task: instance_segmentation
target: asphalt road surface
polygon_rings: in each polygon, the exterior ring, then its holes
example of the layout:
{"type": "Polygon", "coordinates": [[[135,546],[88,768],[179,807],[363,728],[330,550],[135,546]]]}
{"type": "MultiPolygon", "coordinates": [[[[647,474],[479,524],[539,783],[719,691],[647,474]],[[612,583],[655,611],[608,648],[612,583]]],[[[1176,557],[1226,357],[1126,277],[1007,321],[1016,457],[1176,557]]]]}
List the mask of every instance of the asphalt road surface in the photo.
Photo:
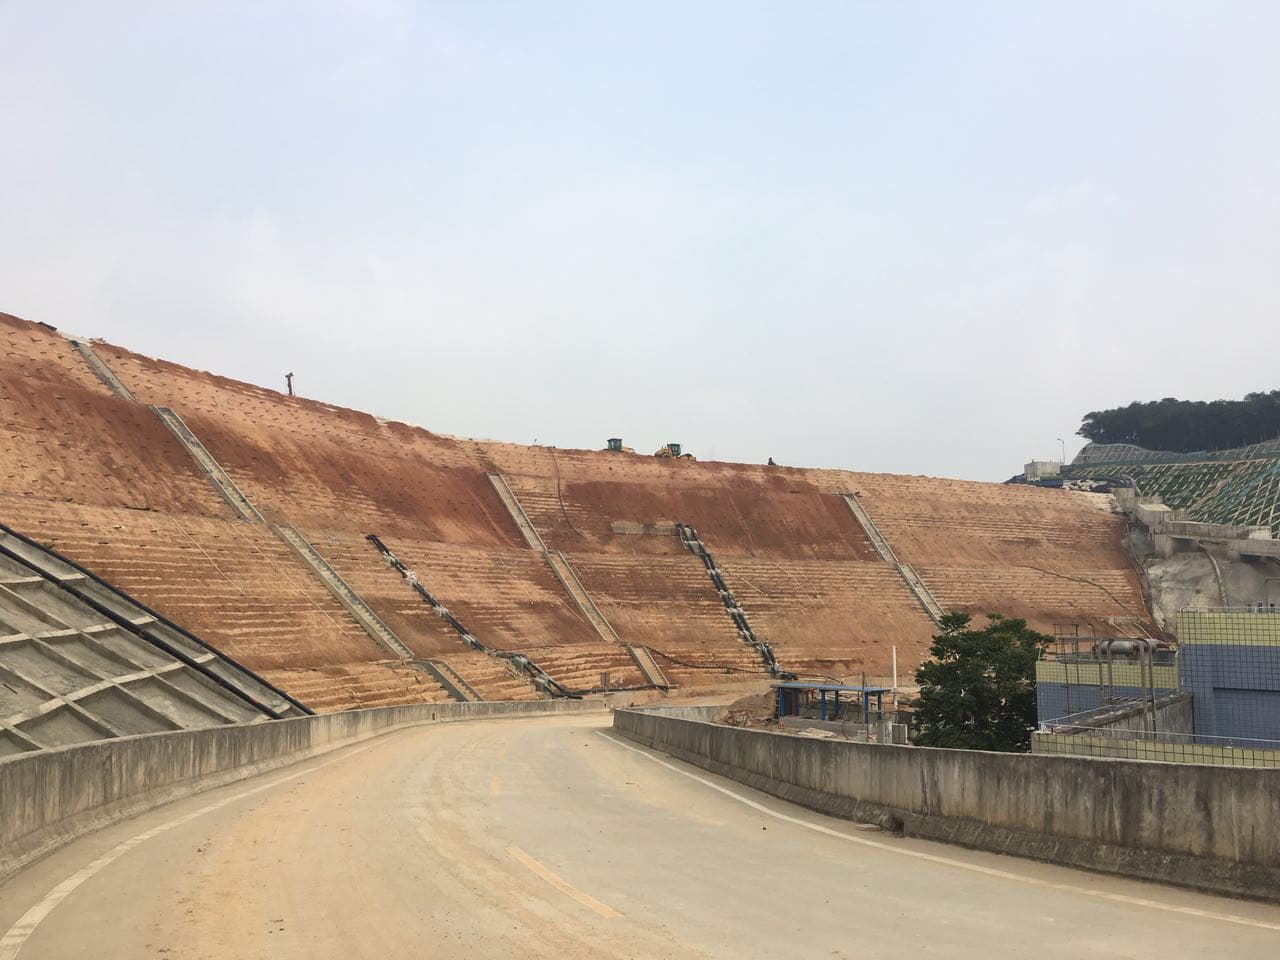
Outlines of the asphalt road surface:
{"type": "Polygon", "coordinates": [[[966,958],[1268,958],[1280,957],[1280,907],[1226,899],[888,835],[795,807],[612,736],[605,715],[473,722],[413,728],[154,810],[76,841],[0,888],[0,960],[195,960],[502,957],[733,958],[888,956],[966,958]]]}

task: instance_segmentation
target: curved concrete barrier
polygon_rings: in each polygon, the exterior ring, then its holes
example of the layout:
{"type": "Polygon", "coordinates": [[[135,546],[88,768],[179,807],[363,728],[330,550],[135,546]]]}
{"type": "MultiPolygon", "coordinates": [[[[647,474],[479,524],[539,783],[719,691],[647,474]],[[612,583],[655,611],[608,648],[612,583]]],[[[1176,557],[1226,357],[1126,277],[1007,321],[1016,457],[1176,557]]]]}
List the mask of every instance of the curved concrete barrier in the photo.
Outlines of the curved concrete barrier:
{"type": "Polygon", "coordinates": [[[1280,768],[1232,768],[1078,757],[1001,753],[841,742],[724,726],[654,710],[615,710],[614,729],[628,738],[760,790],[826,813],[872,822],[913,835],[1074,866],[1264,900],[1280,901],[1280,768]]]}
{"type": "Polygon", "coordinates": [[[0,881],[71,840],[104,825],[170,801],[411,725],[479,719],[600,712],[608,709],[599,701],[548,701],[418,704],[341,712],[260,723],[230,725],[194,730],[141,735],[16,755],[0,761],[0,881]]]}

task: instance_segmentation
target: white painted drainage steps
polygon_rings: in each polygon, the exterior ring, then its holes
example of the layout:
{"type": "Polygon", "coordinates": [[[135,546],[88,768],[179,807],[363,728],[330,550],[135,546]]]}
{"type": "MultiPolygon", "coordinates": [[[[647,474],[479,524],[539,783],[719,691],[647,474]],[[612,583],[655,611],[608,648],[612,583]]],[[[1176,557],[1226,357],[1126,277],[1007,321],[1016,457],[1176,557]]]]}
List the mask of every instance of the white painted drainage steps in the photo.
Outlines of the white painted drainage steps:
{"type": "Polygon", "coordinates": [[[580,611],[603,641],[611,645],[624,647],[638,667],[649,685],[662,689],[670,689],[672,685],[646,647],[624,643],[590,596],[563,551],[552,551],[547,548],[509,484],[501,474],[491,473],[489,479],[528,545],[540,554],[580,611]]]}
{"type": "Polygon", "coordinates": [[[913,568],[899,560],[865,509],[853,493],[844,493],[843,498],[881,559],[892,565],[916,599],[934,622],[940,624],[946,612],[913,568]]]}

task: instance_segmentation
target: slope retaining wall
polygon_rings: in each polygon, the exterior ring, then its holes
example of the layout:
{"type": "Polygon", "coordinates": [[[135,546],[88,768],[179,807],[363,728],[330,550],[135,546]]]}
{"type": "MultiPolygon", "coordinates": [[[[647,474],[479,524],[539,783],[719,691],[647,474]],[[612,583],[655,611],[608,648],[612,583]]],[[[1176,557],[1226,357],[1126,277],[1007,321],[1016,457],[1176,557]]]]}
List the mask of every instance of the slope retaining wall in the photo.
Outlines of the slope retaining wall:
{"type": "Polygon", "coordinates": [[[652,710],[617,710],[613,728],[626,737],[755,788],[829,814],[873,822],[912,835],[1095,870],[1157,880],[1222,893],[1275,901],[1280,895],[1280,770],[1212,767],[1090,758],[1013,754],[839,742],[722,726],[652,710]]]}

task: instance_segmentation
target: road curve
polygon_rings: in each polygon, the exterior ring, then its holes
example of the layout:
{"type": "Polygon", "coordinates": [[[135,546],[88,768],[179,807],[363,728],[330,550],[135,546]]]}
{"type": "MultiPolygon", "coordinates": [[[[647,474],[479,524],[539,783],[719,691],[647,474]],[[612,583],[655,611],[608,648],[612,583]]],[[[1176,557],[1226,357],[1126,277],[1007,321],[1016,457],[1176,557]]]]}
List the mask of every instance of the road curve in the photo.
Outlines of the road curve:
{"type": "Polygon", "coordinates": [[[0,888],[0,960],[206,960],[448,957],[852,957],[870,954],[957,958],[1275,957],[1280,949],[1280,909],[880,834],[794,807],[610,736],[604,716],[473,722],[414,728],[155,810],[76,841],[0,888]]]}

